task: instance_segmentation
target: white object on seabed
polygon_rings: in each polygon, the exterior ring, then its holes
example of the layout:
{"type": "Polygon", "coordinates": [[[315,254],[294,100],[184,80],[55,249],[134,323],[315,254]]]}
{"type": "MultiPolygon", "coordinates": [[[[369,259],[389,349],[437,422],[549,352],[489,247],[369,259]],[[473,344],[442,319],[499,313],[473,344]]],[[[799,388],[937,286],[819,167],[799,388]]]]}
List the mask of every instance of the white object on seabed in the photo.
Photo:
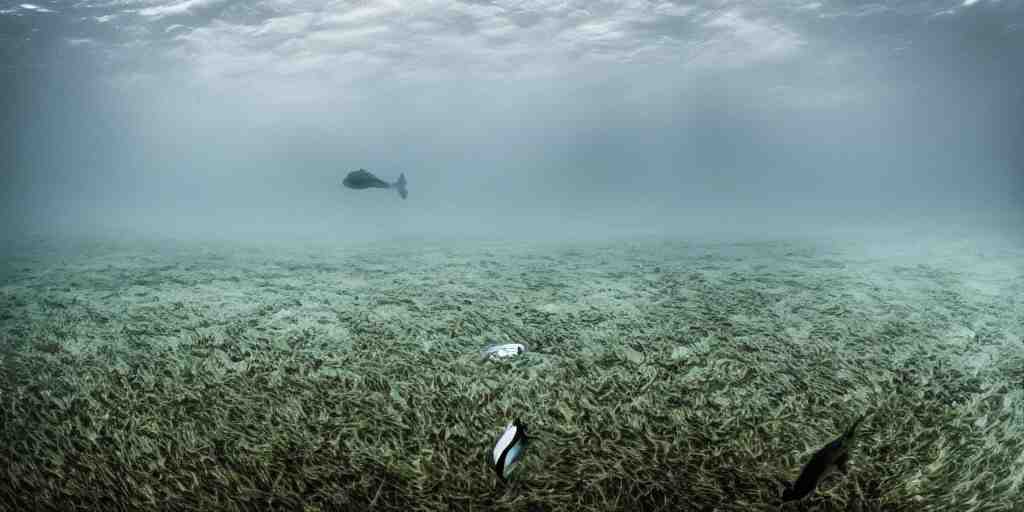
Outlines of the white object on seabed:
{"type": "Polygon", "coordinates": [[[521,458],[525,450],[527,443],[526,428],[517,418],[513,422],[509,424],[504,432],[497,442],[492,453],[492,465],[499,479],[504,480],[507,478],[521,458]]]}
{"type": "Polygon", "coordinates": [[[491,346],[481,352],[481,360],[493,360],[510,358],[526,352],[527,348],[524,344],[518,343],[510,343],[491,346]]]}

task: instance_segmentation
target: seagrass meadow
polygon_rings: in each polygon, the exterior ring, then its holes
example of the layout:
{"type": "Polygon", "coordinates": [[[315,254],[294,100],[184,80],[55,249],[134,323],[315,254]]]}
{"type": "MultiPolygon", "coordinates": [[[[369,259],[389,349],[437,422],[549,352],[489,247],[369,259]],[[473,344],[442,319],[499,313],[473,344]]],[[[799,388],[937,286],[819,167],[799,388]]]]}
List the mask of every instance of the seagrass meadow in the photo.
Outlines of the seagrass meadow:
{"type": "Polygon", "coordinates": [[[0,510],[497,510],[521,511],[602,510],[1024,511],[1024,246],[960,241],[892,245],[798,239],[730,241],[636,238],[603,242],[396,241],[358,244],[79,240],[74,242],[25,241],[7,250],[0,274],[0,510]],[[833,439],[865,412],[848,474],[831,475],[806,500],[782,505],[778,497],[814,451],[833,439]],[[532,442],[508,481],[500,484],[488,462],[494,442],[514,417],[525,423],[532,442]],[[526,343],[530,351],[507,361],[481,361],[478,352],[492,341],[526,343]]]}

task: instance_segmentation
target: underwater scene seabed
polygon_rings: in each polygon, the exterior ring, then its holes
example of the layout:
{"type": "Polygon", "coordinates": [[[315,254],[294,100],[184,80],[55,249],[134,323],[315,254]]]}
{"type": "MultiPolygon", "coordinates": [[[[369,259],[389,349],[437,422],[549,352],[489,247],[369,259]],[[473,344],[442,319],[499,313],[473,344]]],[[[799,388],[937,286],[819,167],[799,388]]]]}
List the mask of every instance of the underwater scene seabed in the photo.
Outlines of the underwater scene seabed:
{"type": "Polygon", "coordinates": [[[1016,246],[982,252],[965,243],[917,248],[902,255],[861,245],[797,240],[736,243],[637,239],[610,243],[387,242],[358,245],[100,241],[27,245],[5,261],[0,288],[0,508],[6,510],[695,510],[1022,511],[1024,496],[1024,250],[1016,246]],[[861,417],[855,442],[802,500],[780,501],[818,451],[841,436],[861,417]],[[522,345],[495,358],[483,351],[500,344],[522,345]],[[505,447],[515,471],[494,467],[505,447]],[[520,437],[530,441],[520,449],[507,446],[520,437]]]}

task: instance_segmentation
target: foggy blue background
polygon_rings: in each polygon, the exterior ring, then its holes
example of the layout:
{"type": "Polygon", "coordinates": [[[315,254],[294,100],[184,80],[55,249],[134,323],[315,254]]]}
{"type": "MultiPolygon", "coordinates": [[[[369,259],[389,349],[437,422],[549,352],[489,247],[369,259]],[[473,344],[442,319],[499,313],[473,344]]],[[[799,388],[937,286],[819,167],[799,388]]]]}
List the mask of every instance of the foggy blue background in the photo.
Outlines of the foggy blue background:
{"type": "Polygon", "coordinates": [[[10,236],[97,234],[216,237],[303,237],[337,239],[401,236],[497,236],[579,237],[621,234],[683,234],[691,232],[796,233],[915,223],[940,232],[955,224],[994,224],[1013,232],[1024,216],[1024,1],[778,2],[421,1],[39,0],[31,3],[0,1],[0,229],[10,236]],[[391,191],[342,189],[344,173],[363,167],[390,181],[405,171],[411,195],[403,202],[391,191]]]}

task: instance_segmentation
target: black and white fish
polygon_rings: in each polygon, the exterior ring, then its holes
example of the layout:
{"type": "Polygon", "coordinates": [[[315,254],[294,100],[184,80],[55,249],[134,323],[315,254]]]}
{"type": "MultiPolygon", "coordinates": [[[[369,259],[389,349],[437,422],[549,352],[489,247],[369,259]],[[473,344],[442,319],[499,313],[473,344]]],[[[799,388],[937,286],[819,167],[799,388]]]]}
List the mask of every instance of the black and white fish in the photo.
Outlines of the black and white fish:
{"type": "Polygon", "coordinates": [[[528,443],[526,428],[518,418],[509,424],[504,432],[497,442],[492,453],[492,465],[499,479],[504,481],[521,459],[528,443]]]}
{"type": "Polygon", "coordinates": [[[397,181],[393,183],[389,183],[377,177],[364,169],[351,172],[343,179],[342,184],[349,188],[359,190],[370,188],[394,188],[404,200],[407,196],[406,180],[403,172],[401,173],[397,181]]]}
{"type": "Polygon", "coordinates": [[[481,361],[494,360],[510,358],[525,353],[527,349],[526,345],[519,343],[508,343],[506,344],[494,344],[485,349],[481,353],[481,361]]]}
{"type": "Polygon", "coordinates": [[[817,451],[803,468],[795,483],[785,489],[782,496],[784,502],[802,499],[812,493],[820,482],[829,474],[837,470],[845,475],[847,471],[847,465],[852,447],[855,442],[856,429],[866,416],[862,414],[848,429],[845,433],[817,451]]]}

